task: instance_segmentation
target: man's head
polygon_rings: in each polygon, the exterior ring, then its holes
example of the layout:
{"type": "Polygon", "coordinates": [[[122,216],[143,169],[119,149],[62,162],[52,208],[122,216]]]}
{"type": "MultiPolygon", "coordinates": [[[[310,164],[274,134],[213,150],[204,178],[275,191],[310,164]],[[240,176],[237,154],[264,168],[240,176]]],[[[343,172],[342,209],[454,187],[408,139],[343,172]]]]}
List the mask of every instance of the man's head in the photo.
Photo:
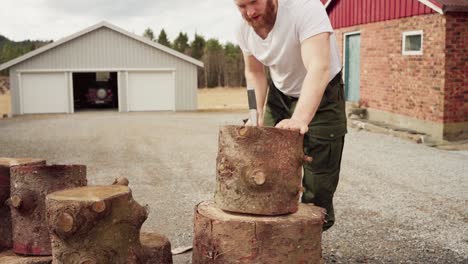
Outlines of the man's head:
{"type": "Polygon", "coordinates": [[[277,5],[277,0],[233,0],[236,4],[244,19],[255,29],[272,28],[274,24],[276,19],[277,5]]]}

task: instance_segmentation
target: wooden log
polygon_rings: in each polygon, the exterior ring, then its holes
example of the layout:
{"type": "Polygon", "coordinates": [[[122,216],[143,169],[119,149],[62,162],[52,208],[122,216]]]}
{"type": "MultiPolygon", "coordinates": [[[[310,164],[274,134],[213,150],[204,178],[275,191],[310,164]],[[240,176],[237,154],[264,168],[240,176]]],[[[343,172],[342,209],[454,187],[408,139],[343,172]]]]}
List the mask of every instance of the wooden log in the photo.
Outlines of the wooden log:
{"type": "MultiPolygon", "coordinates": [[[[53,260],[55,264],[78,264],[89,263],[94,264],[147,263],[148,255],[153,251],[141,245],[140,238],[140,229],[148,214],[147,209],[133,200],[130,188],[124,185],[111,185],[107,186],[91,186],[66,190],[53,193],[47,196],[47,208],[48,224],[52,241],[53,260]]],[[[152,241],[149,246],[155,245],[152,241]]]]}
{"type": "Polygon", "coordinates": [[[194,230],[195,234],[194,238],[192,263],[196,264],[215,263],[225,264],[236,263],[250,263],[254,264],[273,263],[293,263],[302,264],[309,263],[313,264],[324,263],[321,254],[321,236],[324,217],[323,210],[310,204],[300,204],[297,213],[280,216],[258,216],[229,213],[217,208],[213,202],[209,201],[198,205],[195,211],[194,230]]]}
{"type": "Polygon", "coordinates": [[[146,257],[146,264],[152,264],[156,263],[167,264],[171,264],[173,263],[171,250],[171,246],[170,242],[167,237],[156,233],[141,233],[140,238],[141,243],[144,248],[146,257]]]}
{"type": "Polygon", "coordinates": [[[11,167],[17,166],[28,165],[39,165],[44,164],[47,162],[41,159],[19,158],[5,158],[1,157],[0,160],[0,252],[7,249],[11,249],[13,244],[12,241],[12,231],[11,214],[10,209],[6,202],[10,195],[10,171],[11,167]]]}
{"type": "Polygon", "coordinates": [[[50,256],[21,256],[17,255],[11,250],[7,251],[5,251],[0,253],[0,263],[5,264],[51,264],[52,262],[52,257],[50,256]]]}
{"type": "Polygon", "coordinates": [[[278,215],[297,212],[300,194],[303,190],[301,181],[302,169],[305,157],[303,151],[303,137],[299,132],[267,127],[255,127],[225,126],[220,128],[219,135],[219,149],[217,159],[217,182],[214,200],[221,209],[232,212],[265,215],[278,215]]]}
{"type": "Polygon", "coordinates": [[[47,194],[57,191],[80,186],[84,186],[87,184],[86,175],[86,166],[82,165],[38,165],[36,166],[19,166],[11,168],[11,196],[9,200],[11,211],[13,231],[13,251],[18,254],[29,255],[51,255],[51,242],[49,235],[45,210],[45,198],[47,194]]]}

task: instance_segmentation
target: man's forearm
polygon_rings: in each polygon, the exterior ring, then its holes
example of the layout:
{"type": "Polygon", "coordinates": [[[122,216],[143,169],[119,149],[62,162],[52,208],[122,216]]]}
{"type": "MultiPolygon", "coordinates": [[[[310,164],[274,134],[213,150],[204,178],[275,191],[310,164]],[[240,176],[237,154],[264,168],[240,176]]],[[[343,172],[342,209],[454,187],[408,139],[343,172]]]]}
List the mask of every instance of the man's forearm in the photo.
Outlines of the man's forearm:
{"type": "Polygon", "coordinates": [[[327,86],[329,77],[329,72],[328,67],[322,67],[313,67],[309,68],[308,72],[304,80],[301,92],[301,94],[292,117],[293,119],[299,120],[307,124],[309,124],[313,118],[319,106],[325,90],[327,86]]]}

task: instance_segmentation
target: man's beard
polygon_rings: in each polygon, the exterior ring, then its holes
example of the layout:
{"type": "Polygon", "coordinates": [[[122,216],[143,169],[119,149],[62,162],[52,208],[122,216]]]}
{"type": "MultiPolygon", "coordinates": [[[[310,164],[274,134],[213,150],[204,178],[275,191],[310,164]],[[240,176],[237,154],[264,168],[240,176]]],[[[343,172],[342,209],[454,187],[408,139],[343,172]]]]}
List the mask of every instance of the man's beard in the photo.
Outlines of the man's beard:
{"type": "Polygon", "coordinates": [[[261,29],[272,29],[275,23],[276,19],[275,6],[273,3],[274,0],[267,0],[265,10],[260,14],[261,16],[258,20],[254,20],[246,16],[244,16],[244,18],[248,23],[251,26],[256,30],[261,29]]]}

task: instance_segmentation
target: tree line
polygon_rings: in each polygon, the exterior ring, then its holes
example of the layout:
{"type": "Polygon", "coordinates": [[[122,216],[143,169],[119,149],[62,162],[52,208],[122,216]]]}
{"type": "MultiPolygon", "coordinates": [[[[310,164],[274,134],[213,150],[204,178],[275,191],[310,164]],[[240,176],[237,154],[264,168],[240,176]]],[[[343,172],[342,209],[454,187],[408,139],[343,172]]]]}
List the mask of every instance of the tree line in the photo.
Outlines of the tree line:
{"type": "MultiPolygon", "coordinates": [[[[35,41],[29,40],[18,42],[12,41],[5,37],[0,34],[0,64],[2,64],[13,59],[33,50],[41,47],[47,44],[53,41],[35,41]]],[[[8,70],[0,71],[0,75],[4,75],[4,76],[8,75],[8,70]]]]}
{"type": "MultiPolygon", "coordinates": [[[[148,28],[144,31],[143,36],[160,44],[178,51],[203,62],[205,67],[203,68],[198,68],[198,87],[234,87],[245,86],[244,67],[242,53],[238,45],[229,42],[225,44],[220,43],[220,41],[214,38],[207,39],[201,35],[195,34],[191,41],[186,33],[180,32],[174,40],[170,41],[164,29],[162,29],[157,37],[155,35],[152,29],[148,28]]],[[[0,34],[0,64],[6,62],[33,50],[43,46],[52,41],[34,41],[28,40],[20,42],[13,42],[0,34]]],[[[8,71],[2,71],[0,75],[7,75],[8,71]]]]}
{"type": "Polygon", "coordinates": [[[144,31],[143,36],[151,40],[185,54],[203,62],[205,67],[198,69],[198,87],[232,87],[245,86],[244,67],[242,53],[238,45],[229,42],[225,44],[220,43],[217,39],[213,38],[206,39],[203,36],[196,33],[191,41],[186,33],[180,32],[176,38],[172,41],[169,40],[166,32],[163,28],[157,37],[155,35],[152,29],[148,28],[144,31]]]}

